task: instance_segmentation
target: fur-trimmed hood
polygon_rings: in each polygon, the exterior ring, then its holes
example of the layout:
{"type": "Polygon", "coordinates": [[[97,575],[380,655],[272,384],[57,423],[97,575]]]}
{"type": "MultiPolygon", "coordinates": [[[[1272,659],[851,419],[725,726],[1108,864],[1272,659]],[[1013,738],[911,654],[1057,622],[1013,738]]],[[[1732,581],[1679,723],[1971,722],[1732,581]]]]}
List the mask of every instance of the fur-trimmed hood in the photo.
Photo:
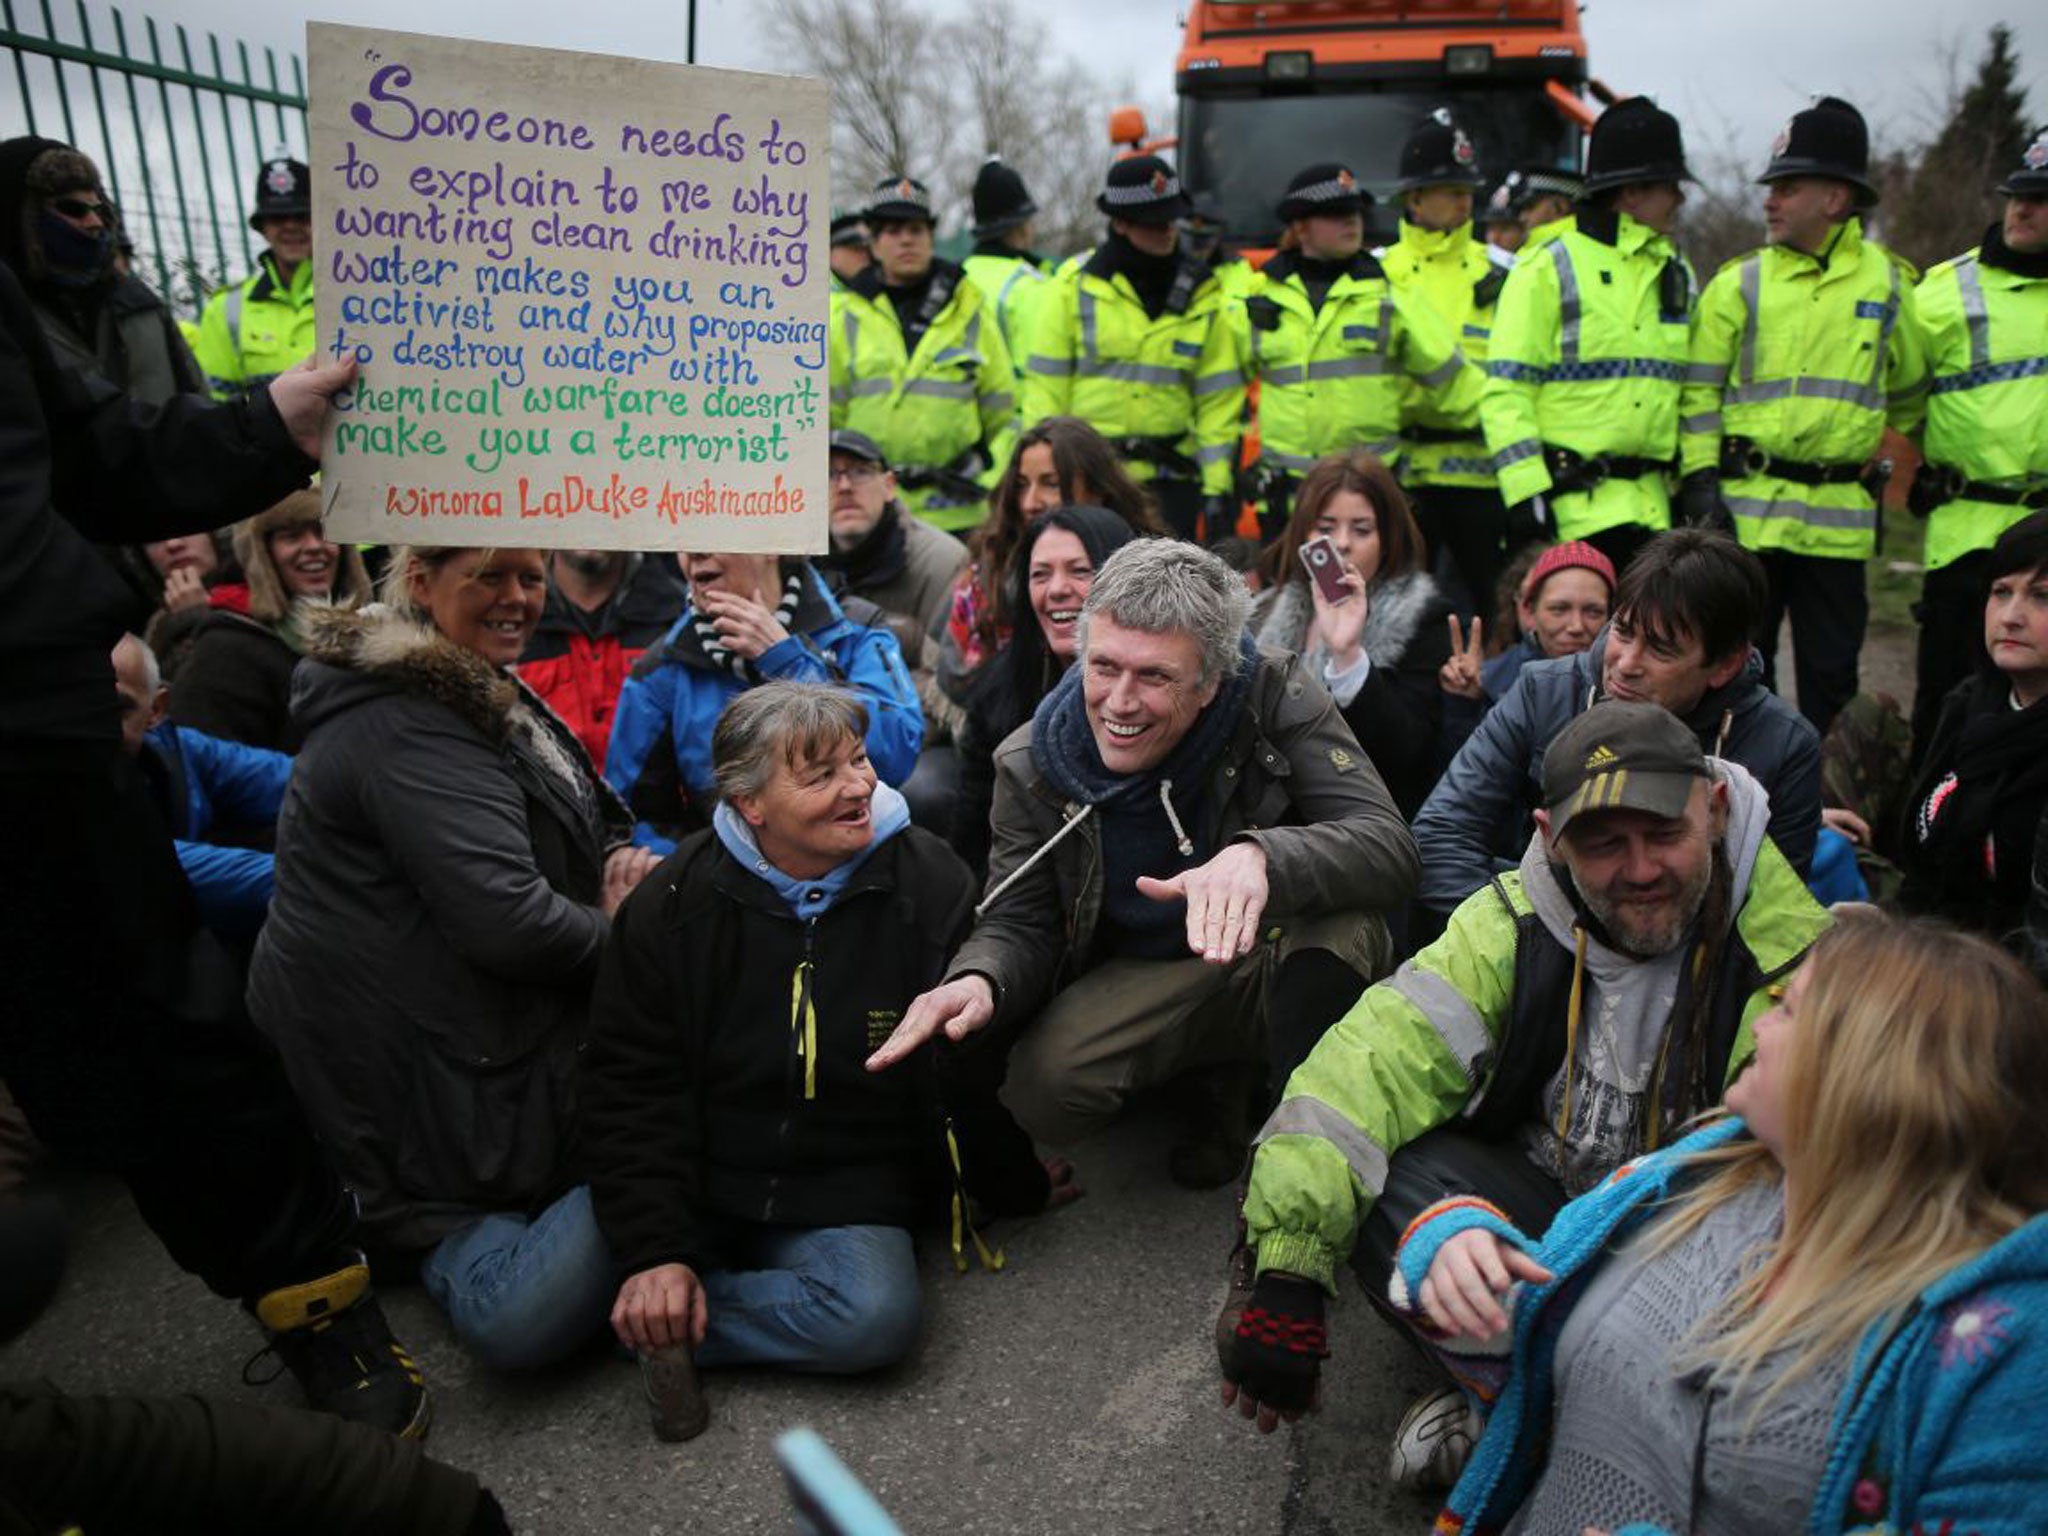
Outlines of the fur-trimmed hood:
{"type": "Polygon", "coordinates": [[[431,625],[381,603],[356,611],[311,605],[305,607],[306,656],[292,677],[291,716],[304,734],[354,707],[395,692],[426,698],[444,706],[490,742],[529,764],[598,827],[630,827],[630,813],[597,773],[587,753],[568,726],[512,672],[496,668],[478,654],[452,642],[431,625]]]}
{"type": "MultiPolygon", "coordinates": [[[[1375,579],[1368,587],[1369,606],[1361,646],[1375,668],[1396,669],[1442,599],[1432,576],[1422,570],[1375,579]]],[[[1300,653],[1315,613],[1308,580],[1297,578],[1259,595],[1249,627],[1260,645],[1300,653]]]]}
{"type": "Polygon", "coordinates": [[[421,695],[444,705],[493,743],[506,740],[520,692],[512,677],[471,651],[450,641],[431,625],[381,604],[355,612],[323,606],[306,610],[306,660],[293,675],[292,712],[305,731],[369,698],[394,690],[421,695]]]}

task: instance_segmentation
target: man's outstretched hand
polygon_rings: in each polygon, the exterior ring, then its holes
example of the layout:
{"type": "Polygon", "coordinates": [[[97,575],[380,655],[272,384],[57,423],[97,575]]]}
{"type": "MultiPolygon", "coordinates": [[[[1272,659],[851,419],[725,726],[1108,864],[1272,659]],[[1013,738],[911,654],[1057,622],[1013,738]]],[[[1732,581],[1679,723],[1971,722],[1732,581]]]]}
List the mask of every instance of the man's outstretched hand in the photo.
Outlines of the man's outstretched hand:
{"type": "Polygon", "coordinates": [[[994,1017],[993,983],[980,974],[970,972],[916,997],[890,1037],[866,1060],[866,1070],[879,1073],[905,1058],[940,1031],[956,1042],[985,1027],[994,1017]]]}
{"type": "Polygon", "coordinates": [[[1267,1433],[1320,1407],[1320,1363],[1328,1357],[1325,1292],[1317,1283],[1275,1270],[1258,1276],[1249,1301],[1238,1318],[1226,1358],[1222,1400],[1267,1433]]]}
{"type": "Polygon", "coordinates": [[[1186,941],[1191,951],[1208,962],[1227,965],[1248,954],[1258,941],[1260,921],[1269,895],[1264,851],[1254,842],[1239,842],[1230,844],[1205,864],[1164,880],[1143,875],[1135,883],[1140,894],[1160,902],[1186,898],[1186,941]]]}

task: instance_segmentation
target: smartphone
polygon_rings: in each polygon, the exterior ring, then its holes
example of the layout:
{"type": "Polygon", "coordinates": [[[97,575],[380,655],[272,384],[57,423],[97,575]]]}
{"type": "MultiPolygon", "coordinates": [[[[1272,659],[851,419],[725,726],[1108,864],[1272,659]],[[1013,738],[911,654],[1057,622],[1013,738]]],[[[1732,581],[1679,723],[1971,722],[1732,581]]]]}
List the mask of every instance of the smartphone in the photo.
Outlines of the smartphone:
{"type": "Polygon", "coordinates": [[[1326,601],[1335,604],[1343,601],[1352,594],[1344,582],[1345,566],[1328,535],[1317,535],[1300,546],[1299,556],[1309,576],[1326,601]]]}

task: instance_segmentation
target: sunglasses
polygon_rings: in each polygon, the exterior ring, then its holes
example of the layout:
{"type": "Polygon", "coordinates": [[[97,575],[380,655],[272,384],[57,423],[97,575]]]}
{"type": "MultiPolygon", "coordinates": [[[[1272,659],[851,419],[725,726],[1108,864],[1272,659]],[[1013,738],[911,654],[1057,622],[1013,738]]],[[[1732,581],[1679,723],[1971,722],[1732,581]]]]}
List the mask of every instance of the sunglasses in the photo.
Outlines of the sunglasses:
{"type": "Polygon", "coordinates": [[[112,222],[112,208],[103,202],[77,198],[54,198],[49,200],[48,206],[67,218],[78,220],[96,216],[105,222],[112,222]]]}

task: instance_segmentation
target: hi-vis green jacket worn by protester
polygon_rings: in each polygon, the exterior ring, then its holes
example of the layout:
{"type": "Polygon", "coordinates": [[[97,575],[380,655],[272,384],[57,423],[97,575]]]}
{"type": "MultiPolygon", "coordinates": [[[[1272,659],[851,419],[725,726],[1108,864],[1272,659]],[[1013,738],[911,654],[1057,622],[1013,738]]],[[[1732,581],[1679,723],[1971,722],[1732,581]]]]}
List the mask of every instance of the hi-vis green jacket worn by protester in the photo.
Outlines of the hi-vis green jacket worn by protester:
{"type": "Polygon", "coordinates": [[[1471,413],[1484,387],[1483,376],[1466,362],[1451,328],[1426,301],[1402,293],[1374,256],[1361,251],[1329,288],[1319,309],[1313,304],[1295,252],[1281,252],[1267,263],[1243,308],[1246,323],[1240,337],[1243,378],[1260,383],[1258,418],[1262,460],[1295,476],[1303,475],[1324,453],[1361,446],[1390,461],[1400,456],[1405,398],[1434,400],[1471,413]]]}
{"type": "Polygon", "coordinates": [[[1695,321],[1681,412],[1681,472],[1720,468],[1720,487],[1745,547],[1819,557],[1867,560],[1875,551],[1877,515],[1872,496],[1857,477],[1879,449],[1886,424],[1910,431],[1924,407],[1926,384],[1922,337],[1913,311],[1913,272],[1889,251],[1863,237],[1860,218],[1842,223],[1817,256],[1776,244],[1727,263],[1706,286],[1695,321]]]}
{"type": "Polygon", "coordinates": [[[1767,834],[1769,796],[1740,766],[1716,761],[1730,804],[1705,912],[1723,914],[1718,930],[1645,962],[1603,944],[1536,836],[1517,871],[1499,876],[1456,908],[1442,937],[1364,994],[1295,1071],[1260,1135],[1243,1211],[1260,1273],[1275,1268],[1334,1288],[1335,1273],[1387,1183],[1390,1160],[1406,1145],[1454,1119],[1471,1136],[1521,1146],[1571,1193],[1594,1184],[1622,1162],[1671,1138],[1686,1117],[1712,1105],[1753,1053],[1753,1023],[1830,920],[1767,834]]]}
{"type": "Polygon", "coordinates": [[[206,303],[192,348],[213,396],[220,399],[235,399],[266,386],[271,379],[297,365],[313,352],[317,341],[313,261],[299,262],[288,284],[279,280],[274,258],[266,252],[255,273],[237,285],[216,291],[206,303]]]}
{"type": "Polygon", "coordinates": [[[1145,482],[1159,475],[1161,457],[1193,465],[1205,496],[1230,492],[1243,396],[1223,286],[1208,268],[1185,264],[1161,313],[1152,319],[1128,277],[1116,269],[1113,249],[1105,242],[1084,264],[1055,276],[1039,299],[1022,386],[1024,421],[1031,423],[1059,414],[1080,416],[1117,447],[1134,479],[1145,482]]]}
{"type": "MultiPolygon", "coordinates": [[[[1450,231],[1427,230],[1403,218],[1396,242],[1380,254],[1380,261],[1397,292],[1410,300],[1423,299],[1450,329],[1467,361],[1479,368],[1486,362],[1496,305],[1508,271],[1491,260],[1469,221],[1450,231]]],[[[1402,480],[1409,485],[1492,487],[1496,474],[1485,444],[1478,408],[1479,375],[1470,404],[1452,409],[1453,395],[1410,380],[1403,391],[1403,423],[1408,439],[1402,458],[1402,480]]]]}
{"type": "Polygon", "coordinates": [[[2011,251],[1994,225],[1980,247],[1931,269],[1916,291],[1916,309],[1924,337],[1931,381],[1923,444],[1928,463],[1946,470],[1961,493],[1934,506],[1927,519],[1924,564],[1932,572],[1973,551],[1989,549],[2006,529],[2032,511],[2022,496],[2048,496],[2048,255],[2021,256],[2011,251]],[[1986,493],[2012,496],[2010,501],[1985,499],[1986,493]]]}
{"type": "Polygon", "coordinates": [[[1676,467],[1679,396],[1686,365],[1693,286],[1692,272],[1668,238],[1611,209],[1586,208],[1551,242],[1516,262],[1500,295],[1489,344],[1482,418],[1504,501],[1511,506],[1547,494],[1559,539],[1571,540],[1630,523],[1657,530],[1670,525],[1666,466],[1676,467]],[[1580,457],[1586,488],[1573,490],[1552,475],[1558,448],[1580,457]]]}
{"type": "Polygon", "coordinates": [[[905,503],[928,523],[949,531],[973,526],[985,517],[985,504],[971,487],[992,485],[1008,461],[1016,432],[1016,392],[1012,361],[991,307],[957,265],[935,259],[923,308],[931,316],[914,346],[907,346],[904,328],[882,284],[880,266],[871,266],[831,296],[829,377],[831,427],[859,431],[873,439],[892,463],[905,503]]]}

